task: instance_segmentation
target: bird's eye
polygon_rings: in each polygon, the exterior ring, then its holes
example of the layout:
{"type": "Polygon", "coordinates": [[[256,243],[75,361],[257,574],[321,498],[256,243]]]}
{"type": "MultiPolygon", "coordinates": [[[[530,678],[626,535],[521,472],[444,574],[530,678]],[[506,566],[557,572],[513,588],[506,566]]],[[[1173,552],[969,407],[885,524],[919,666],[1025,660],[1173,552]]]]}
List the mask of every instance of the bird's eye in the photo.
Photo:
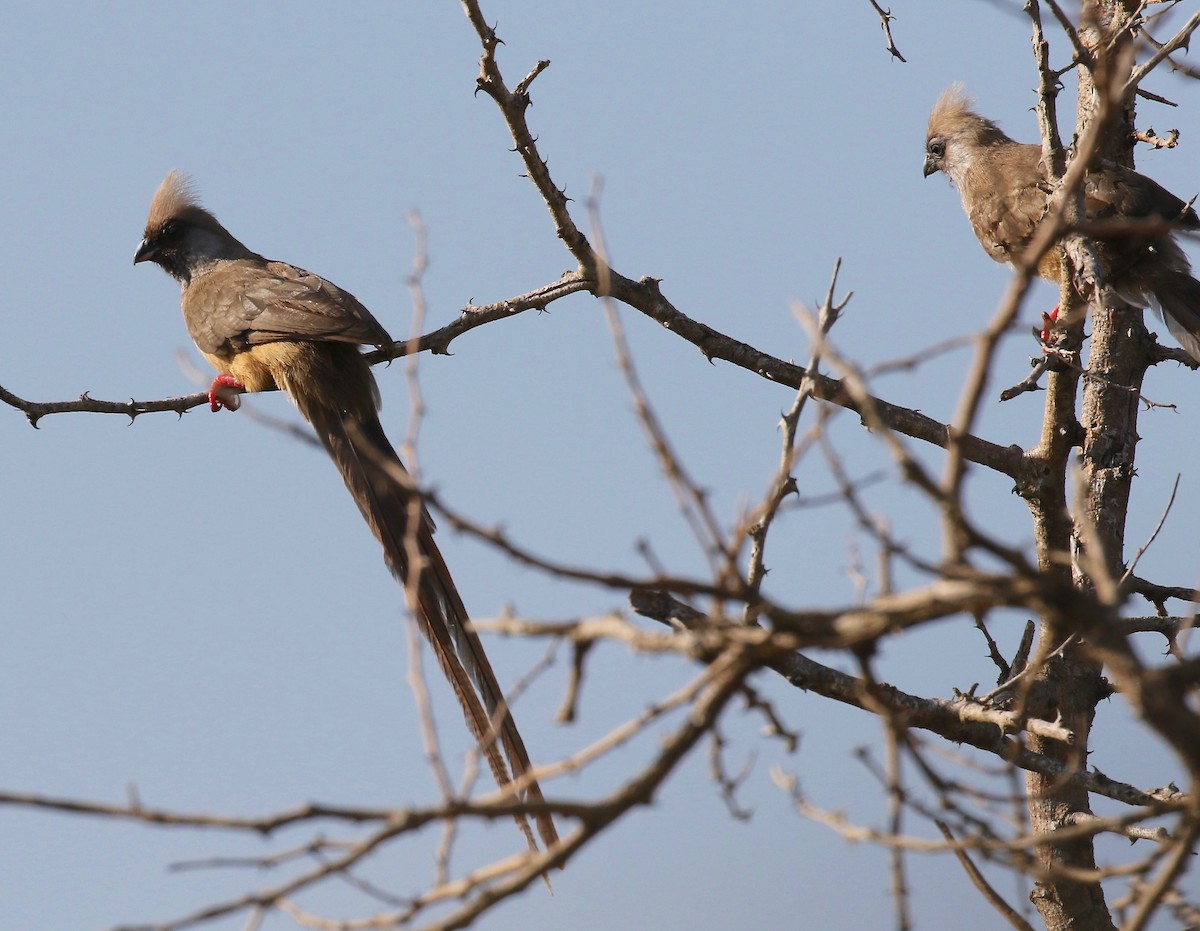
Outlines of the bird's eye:
{"type": "Polygon", "coordinates": [[[945,144],[941,139],[932,140],[928,143],[927,148],[928,154],[939,159],[945,156],[945,144]]]}
{"type": "Polygon", "coordinates": [[[161,228],[160,232],[160,236],[165,237],[170,237],[177,233],[179,228],[179,224],[176,220],[172,219],[165,222],[161,228]]]}

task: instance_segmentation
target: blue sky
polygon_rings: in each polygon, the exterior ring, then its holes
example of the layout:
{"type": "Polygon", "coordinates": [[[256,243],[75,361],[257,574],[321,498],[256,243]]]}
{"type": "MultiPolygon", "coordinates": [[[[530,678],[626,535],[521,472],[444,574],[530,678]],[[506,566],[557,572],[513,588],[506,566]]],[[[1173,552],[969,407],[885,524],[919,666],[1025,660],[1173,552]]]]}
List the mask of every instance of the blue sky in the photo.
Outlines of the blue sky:
{"type": "MultiPolygon", "coordinates": [[[[131,265],[151,194],[170,167],[191,173],[206,204],[250,248],[316,271],[354,292],[397,337],[407,332],[411,306],[405,285],[416,242],[405,215],[418,209],[428,230],[430,266],[423,282],[431,327],[451,321],[468,300],[492,302],[552,281],[572,264],[521,167],[494,104],[473,92],[480,47],[457,4],[22,4],[7,11],[0,47],[5,168],[0,194],[4,305],[0,384],[30,399],[158,398],[195,390],[180,354],[201,365],[179,318],[177,286],[155,268],[131,265]]],[[[54,416],[33,432],[19,413],[0,411],[0,621],[0,788],[121,802],[131,784],[148,805],[251,814],[314,799],[351,804],[431,804],[438,795],[420,751],[400,594],[336,475],[321,455],[243,415],[54,416]]],[[[751,14],[720,4],[498,0],[483,7],[505,42],[498,58],[511,84],[542,57],[553,63],[534,83],[530,122],[581,223],[586,195],[602,177],[601,215],[614,266],[629,277],[653,276],[683,312],[785,359],[809,356],[791,302],[817,303],[840,256],[840,289],[855,295],[833,338],[843,353],[869,366],[983,325],[1008,276],[980,250],[946,181],[920,176],[926,114],[944,85],[959,79],[1015,138],[1036,139],[1030,31],[1014,3],[893,4],[895,38],[909,63],[890,61],[871,5],[757,4],[751,14]]],[[[635,813],[573,861],[550,898],[537,888],[498,909],[484,927],[884,927],[892,921],[885,856],[796,816],[769,777],[773,765],[797,774],[812,800],[867,824],[883,823],[884,797],[851,752],[881,742],[875,721],[761,677],[757,682],[804,737],[794,756],[760,737],[761,719],[734,709],[725,724],[732,761],[755,760],[741,798],[754,817],[730,819],[699,752],[673,776],[652,808],[635,813]]],[[[633,417],[598,303],[581,296],[469,333],[447,355],[422,359],[421,473],[457,508],[561,559],[641,572],[641,539],[675,572],[702,572],[703,562],[633,417]]],[[[0,809],[0,926],[88,929],[171,917],[270,880],[247,870],[167,872],[167,863],[269,850],[257,840],[0,809]]],[[[701,354],[630,311],[623,316],[643,380],[680,453],[727,522],[761,495],[778,459],[777,421],[790,393],[701,354]]],[[[1167,584],[1199,583],[1194,530],[1199,505],[1194,374],[1166,368],[1149,374],[1145,395],[1179,407],[1145,414],[1129,544],[1148,538],[1182,472],[1178,501],[1139,573],[1167,584]]],[[[596,652],[577,725],[553,724],[567,668],[564,655],[519,702],[517,716],[535,759],[549,761],[584,746],[695,674],[683,660],[637,657],[609,645],[596,652]]],[[[844,605],[856,594],[849,570],[872,549],[838,507],[794,511],[771,535],[771,592],[798,605],[844,605]]],[[[469,607],[482,618],[509,607],[535,618],[564,619],[620,608],[621,594],[546,579],[446,530],[438,537],[469,607]]],[[[969,622],[949,622],[884,647],[879,673],[907,690],[938,697],[995,677],[969,622]]],[[[1195,195],[1196,88],[1164,72],[1149,84],[1181,107],[1140,106],[1140,125],[1182,130],[1180,150],[1139,154],[1139,167],[1185,198],[1195,195]]],[[[948,858],[913,861],[914,912],[923,930],[988,925],[991,913],[948,858]]],[[[1124,707],[1118,698],[1102,706],[1094,763],[1119,780],[1158,786],[1180,774],[1152,743],[1132,752],[1124,707]]],[[[970,360],[962,351],[875,385],[889,399],[947,419],[970,360]]],[[[973,473],[971,508],[1014,545],[1029,546],[1028,516],[1004,479],[973,473]]],[[[930,509],[891,481],[866,496],[912,546],[936,554],[930,509]]],[[[979,432],[996,442],[1032,445],[1041,423],[1039,396],[986,405],[979,432]]],[[[372,864],[372,878],[403,893],[419,890],[430,874],[433,834],[372,864]]],[[[554,797],[597,798],[654,749],[652,740],[589,772],[547,786],[554,797]]],[[[831,428],[857,475],[888,466],[885,452],[848,416],[831,428]]],[[[543,657],[542,643],[488,639],[502,681],[513,682],[543,657]]],[[[387,428],[402,438],[410,409],[401,366],[379,370],[387,428]]],[[[435,682],[440,734],[458,770],[469,742],[452,701],[435,682]]],[[[511,824],[475,832],[465,864],[514,848],[511,824]]],[[[1005,384],[1019,380],[1035,347],[1021,329],[1001,352],[1005,384]]],[[[806,496],[835,488],[816,457],[796,474],[806,496]]],[[[362,900],[337,887],[307,903],[352,915],[362,900]]],[[[1057,297],[1042,284],[1023,313],[1030,325],[1057,297]]],[[[253,400],[255,410],[294,418],[283,396],[253,400]]],[[[995,632],[1011,647],[1022,618],[995,632]]]]}

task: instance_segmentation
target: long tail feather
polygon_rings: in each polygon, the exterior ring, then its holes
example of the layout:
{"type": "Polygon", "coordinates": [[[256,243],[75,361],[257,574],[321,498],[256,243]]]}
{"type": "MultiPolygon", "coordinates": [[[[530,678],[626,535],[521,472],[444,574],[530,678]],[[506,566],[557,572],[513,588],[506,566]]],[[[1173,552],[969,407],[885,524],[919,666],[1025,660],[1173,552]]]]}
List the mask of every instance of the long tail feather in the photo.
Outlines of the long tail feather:
{"type": "MultiPolygon", "coordinates": [[[[414,494],[387,472],[389,467],[402,470],[403,466],[381,426],[373,405],[358,404],[351,413],[317,393],[306,390],[305,379],[292,379],[284,386],[305,418],[310,422],[341,474],[362,515],[381,544],[388,567],[409,593],[415,593],[414,614],[463,710],[465,719],[500,787],[527,776],[532,768],[528,753],[479,638],[470,626],[469,616],[443,558],[434,541],[432,522],[414,494]],[[418,565],[409,557],[414,543],[418,565]]],[[[542,842],[548,847],[559,839],[549,812],[538,812],[534,817],[542,842]]],[[[522,794],[524,801],[543,802],[543,795],[537,781],[529,781],[522,794]]],[[[522,814],[515,817],[531,849],[538,849],[527,819],[522,814]]]]}
{"type": "Polygon", "coordinates": [[[1163,271],[1155,282],[1156,288],[1153,294],[1155,304],[1171,333],[1194,359],[1200,361],[1200,283],[1185,271],[1163,271]]]}

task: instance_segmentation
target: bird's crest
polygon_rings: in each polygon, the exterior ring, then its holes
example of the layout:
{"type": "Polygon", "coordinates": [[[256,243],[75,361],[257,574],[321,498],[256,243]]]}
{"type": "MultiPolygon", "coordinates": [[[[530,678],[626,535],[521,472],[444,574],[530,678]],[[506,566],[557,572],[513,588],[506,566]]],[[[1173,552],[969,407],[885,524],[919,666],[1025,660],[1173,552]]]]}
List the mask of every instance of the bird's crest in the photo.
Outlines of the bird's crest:
{"type": "Polygon", "coordinates": [[[927,137],[957,138],[981,145],[1012,141],[996,123],[981,116],[973,108],[974,100],[967,95],[962,84],[957,82],[947,87],[939,97],[929,117],[927,137]]]}
{"type": "Polygon", "coordinates": [[[177,169],[172,169],[166,176],[153,196],[144,233],[148,238],[162,229],[169,220],[182,220],[194,226],[224,231],[222,227],[211,213],[199,205],[191,179],[177,169]]]}

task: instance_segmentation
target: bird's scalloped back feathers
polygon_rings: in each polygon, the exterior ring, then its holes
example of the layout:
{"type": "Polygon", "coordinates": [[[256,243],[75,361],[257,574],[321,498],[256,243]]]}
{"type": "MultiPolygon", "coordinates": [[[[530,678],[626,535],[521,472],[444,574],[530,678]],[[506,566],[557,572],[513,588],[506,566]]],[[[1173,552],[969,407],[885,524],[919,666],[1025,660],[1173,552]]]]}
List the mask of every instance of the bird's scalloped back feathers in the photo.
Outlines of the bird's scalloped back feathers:
{"type": "Polygon", "coordinates": [[[212,214],[199,205],[191,179],[178,169],[171,169],[153,195],[145,230],[147,238],[160,230],[170,219],[183,220],[197,226],[218,230],[224,230],[212,214]]]}
{"type": "Polygon", "coordinates": [[[928,138],[939,137],[955,137],[985,145],[1012,141],[996,123],[981,116],[973,109],[974,100],[967,95],[962,84],[957,82],[947,87],[939,97],[930,115],[928,125],[928,138]]]}

